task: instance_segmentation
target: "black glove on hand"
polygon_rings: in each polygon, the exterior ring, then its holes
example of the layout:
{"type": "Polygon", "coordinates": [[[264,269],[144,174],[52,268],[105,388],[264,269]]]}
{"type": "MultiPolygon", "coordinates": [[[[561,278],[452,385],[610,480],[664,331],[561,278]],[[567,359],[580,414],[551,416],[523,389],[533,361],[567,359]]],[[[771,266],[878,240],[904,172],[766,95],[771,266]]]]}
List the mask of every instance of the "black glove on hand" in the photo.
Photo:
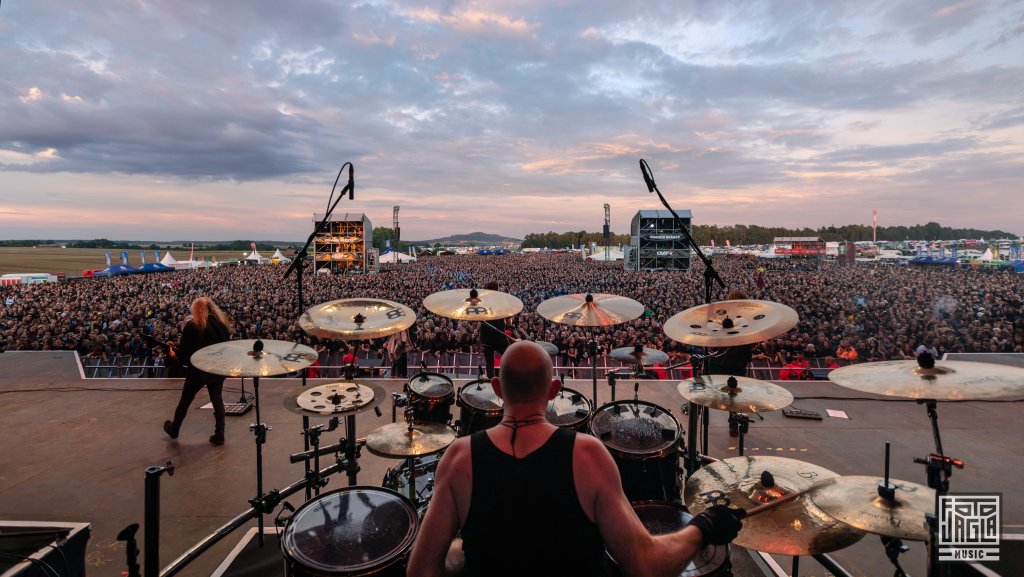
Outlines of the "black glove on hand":
{"type": "Polygon", "coordinates": [[[710,544],[719,545],[725,545],[735,539],[742,526],[741,519],[745,512],[741,509],[733,509],[724,505],[716,505],[704,511],[692,519],[689,524],[697,526],[702,535],[702,546],[706,547],[710,544]]]}

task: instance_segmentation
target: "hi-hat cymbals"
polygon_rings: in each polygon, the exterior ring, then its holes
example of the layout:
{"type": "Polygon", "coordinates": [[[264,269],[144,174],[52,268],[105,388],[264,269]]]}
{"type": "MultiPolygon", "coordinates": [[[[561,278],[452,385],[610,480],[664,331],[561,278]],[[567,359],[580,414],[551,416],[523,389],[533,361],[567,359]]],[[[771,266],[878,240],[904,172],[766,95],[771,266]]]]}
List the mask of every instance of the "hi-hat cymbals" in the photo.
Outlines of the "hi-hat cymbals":
{"type": "Polygon", "coordinates": [[[844,476],[828,481],[810,492],[810,500],[827,514],[849,525],[871,533],[908,540],[926,541],[929,535],[925,515],[935,510],[935,491],[923,485],[892,479],[888,481],[896,487],[893,501],[879,496],[877,487],[885,481],[879,477],[857,476],[844,476]]]}
{"type": "Polygon", "coordinates": [[[372,409],[385,399],[385,393],[382,387],[351,382],[339,382],[298,388],[289,393],[283,400],[284,407],[291,412],[304,416],[320,417],[329,416],[339,416],[357,413],[372,409]]]}
{"type": "Polygon", "coordinates": [[[645,347],[638,353],[634,347],[623,347],[612,350],[609,356],[614,360],[635,364],[647,365],[662,364],[667,363],[668,359],[668,355],[660,350],[645,347]]]}
{"type": "Polygon", "coordinates": [[[513,295],[498,291],[483,289],[455,289],[440,292],[429,295],[423,301],[424,306],[434,314],[458,320],[481,321],[497,320],[511,317],[521,312],[524,306],[522,301],[513,295]]]}
{"type": "Polygon", "coordinates": [[[349,298],[322,303],[307,310],[299,317],[299,325],[308,334],[322,338],[346,340],[374,339],[391,335],[407,329],[415,323],[416,315],[412,309],[396,302],[381,299],[359,298],[349,298]]]}
{"type": "Polygon", "coordinates": [[[684,380],[678,384],[678,390],[681,395],[691,402],[714,409],[735,412],[760,412],[777,410],[790,405],[793,401],[793,396],[787,389],[773,383],[740,376],[732,377],[728,375],[704,375],[684,380]],[[730,386],[730,378],[735,379],[736,387],[730,386]]]}
{"type": "MultiPolygon", "coordinates": [[[[748,509],[806,490],[824,480],[839,477],[836,473],[816,465],[792,459],[771,456],[755,457],[746,456],[724,459],[701,468],[687,480],[684,491],[684,500],[690,512],[695,515],[716,504],[732,505],[748,509]]],[[[848,547],[862,538],[864,533],[831,517],[814,504],[806,494],[774,508],[744,519],[742,528],[734,543],[742,547],[775,554],[800,556],[830,552],[848,547]]]]}
{"type": "Polygon", "coordinates": [[[699,305],[676,314],[667,320],[663,328],[666,335],[673,340],[687,344],[708,347],[726,347],[757,343],[785,333],[794,327],[799,320],[796,311],[785,305],[769,301],[755,300],[728,300],[699,305]]]}
{"type": "Polygon", "coordinates": [[[1006,365],[967,361],[937,361],[932,369],[921,368],[916,360],[899,360],[855,364],[833,370],[828,379],[841,386],[864,392],[888,396],[922,399],[949,400],[971,400],[994,399],[1024,396],[1024,369],[1006,365]]]}
{"type": "Polygon", "coordinates": [[[410,431],[408,423],[398,422],[382,426],[370,433],[366,438],[366,447],[372,454],[387,458],[403,458],[423,456],[439,452],[449,446],[456,438],[456,431],[449,426],[441,424],[415,423],[410,431]]]}
{"type": "Polygon", "coordinates": [[[311,348],[297,343],[275,340],[261,340],[262,350],[254,353],[255,340],[236,340],[216,344],[205,347],[193,354],[189,362],[194,368],[210,373],[230,377],[262,377],[286,374],[308,367],[318,358],[318,354],[311,348]]]}
{"type": "Polygon", "coordinates": [[[538,305],[537,312],[543,317],[556,323],[573,326],[608,326],[620,324],[637,318],[644,313],[644,305],[630,298],[608,294],[572,294],[549,298],[538,305]]]}

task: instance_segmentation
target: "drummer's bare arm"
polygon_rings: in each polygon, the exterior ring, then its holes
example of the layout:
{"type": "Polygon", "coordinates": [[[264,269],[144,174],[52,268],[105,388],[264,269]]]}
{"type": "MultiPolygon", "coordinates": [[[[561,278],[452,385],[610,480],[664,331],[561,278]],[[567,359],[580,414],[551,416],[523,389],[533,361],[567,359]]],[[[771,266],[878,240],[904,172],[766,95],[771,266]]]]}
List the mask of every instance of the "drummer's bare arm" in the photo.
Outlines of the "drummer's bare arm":
{"type": "Polygon", "coordinates": [[[678,576],[688,561],[700,550],[701,534],[698,528],[690,526],[671,534],[654,537],[644,527],[624,495],[617,467],[611,456],[598,439],[577,434],[573,465],[576,487],[584,511],[598,526],[607,547],[625,575],[650,576],[678,576]]]}
{"type": "Polygon", "coordinates": [[[469,436],[454,441],[438,464],[435,474],[435,489],[424,519],[421,525],[409,559],[407,573],[408,577],[438,577],[445,574],[446,559],[450,547],[468,512],[472,482],[469,436]]]}

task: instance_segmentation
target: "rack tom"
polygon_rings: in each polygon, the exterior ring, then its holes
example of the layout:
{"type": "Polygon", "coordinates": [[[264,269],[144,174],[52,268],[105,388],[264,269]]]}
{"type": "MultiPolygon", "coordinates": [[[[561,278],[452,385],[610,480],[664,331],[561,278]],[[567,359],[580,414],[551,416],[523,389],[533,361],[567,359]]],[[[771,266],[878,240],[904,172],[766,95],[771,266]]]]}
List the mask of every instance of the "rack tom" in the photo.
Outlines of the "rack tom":
{"type": "Polygon", "coordinates": [[[626,496],[632,501],[656,500],[669,502],[681,500],[681,470],[679,461],[682,432],[677,421],[668,410],[649,402],[634,400],[621,400],[604,405],[595,412],[590,422],[590,432],[603,443],[612,455],[618,467],[626,496]]]}
{"type": "Polygon", "coordinates": [[[559,427],[571,429],[579,432],[584,431],[591,416],[592,409],[590,401],[579,392],[572,389],[563,387],[561,391],[547,405],[546,418],[550,423],[559,427]]]}
{"type": "Polygon", "coordinates": [[[417,503],[423,510],[430,500],[434,490],[434,482],[436,469],[443,452],[414,458],[413,462],[413,469],[410,473],[408,462],[403,460],[395,467],[388,469],[383,479],[382,486],[392,490],[404,496],[408,496],[410,492],[410,483],[414,483],[417,503]]]}
{"type": "MultiPolygon", "coordinates": [[[[675,532],[687,526],[693,516],[680,504],[657,501],[641,501],[630,503],[642,523],[651,535],[660,535],[675,532]]],[[[678,576],[682,577],[723,577],[732,576],[728,545],[708,545],[694,557],[678,576]]],[[[612,574],[618,574],[616,565],[612,574]]]]}
{"type": "Polygon", "coordinates": [[[409,403],[413,410],[414,421],[443,424],[450,424],[452,416],[451,406],[454,402],[455,390],[452,380],[443,374],[430,372],[421,372],[411,378],[408,382],[409,403]]]}
{"type": "Polygon", "coordinates": [[[406,558],[419,528],[419,518],[417,510],[407,498],[393,491],[378,487],[354,486],[327,493],[304,504],[295,513],[285,528],[281,542],[288,577],[378,576],[382,577],[405,576],[406,558]]]}
{"type": "Polygon", "coordinates": [[[482,379],[469,382],[463,386],[459,393],[460,416],[459,425],[459,432],[462,437],[496,426],[501,420],[503,415],[503,400],[495,393],[489,380],[482,379]]]}

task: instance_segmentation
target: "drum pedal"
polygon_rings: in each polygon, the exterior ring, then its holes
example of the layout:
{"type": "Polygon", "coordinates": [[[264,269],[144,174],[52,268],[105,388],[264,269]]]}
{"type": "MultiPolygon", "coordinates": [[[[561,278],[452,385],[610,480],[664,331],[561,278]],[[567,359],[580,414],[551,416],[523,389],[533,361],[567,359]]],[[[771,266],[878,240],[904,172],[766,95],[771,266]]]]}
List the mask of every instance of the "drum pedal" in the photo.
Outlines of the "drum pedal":
{"type": "Polygon", "coordinates": [[[787,417],[803,419],[824,420],[820,412],[787,407],[782,409],[782,414],[787,417]]]}

